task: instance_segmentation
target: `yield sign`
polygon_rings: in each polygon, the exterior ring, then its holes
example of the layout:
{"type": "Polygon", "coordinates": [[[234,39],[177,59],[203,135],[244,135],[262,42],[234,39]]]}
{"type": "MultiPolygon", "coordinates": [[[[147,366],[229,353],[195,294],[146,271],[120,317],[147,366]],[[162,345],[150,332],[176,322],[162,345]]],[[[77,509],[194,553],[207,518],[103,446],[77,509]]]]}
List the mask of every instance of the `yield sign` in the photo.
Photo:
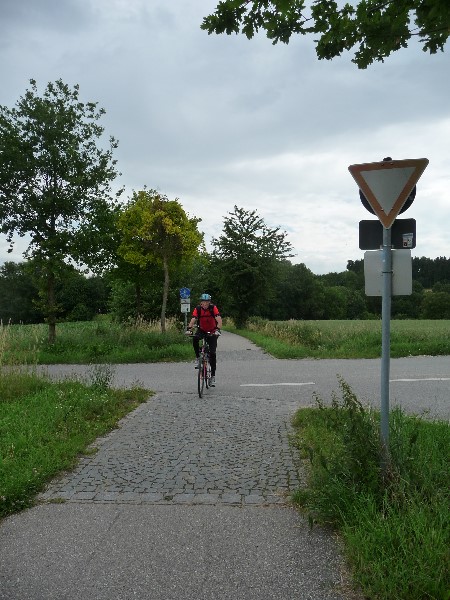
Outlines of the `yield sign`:
{"type": "Polygon", "coordinates": [[[429,163],[428,158],[420,159],[398,160],[352,165],[348,169],[362,192],[385,228],[389,229],[399,213],[414,187],[429,163]]]}

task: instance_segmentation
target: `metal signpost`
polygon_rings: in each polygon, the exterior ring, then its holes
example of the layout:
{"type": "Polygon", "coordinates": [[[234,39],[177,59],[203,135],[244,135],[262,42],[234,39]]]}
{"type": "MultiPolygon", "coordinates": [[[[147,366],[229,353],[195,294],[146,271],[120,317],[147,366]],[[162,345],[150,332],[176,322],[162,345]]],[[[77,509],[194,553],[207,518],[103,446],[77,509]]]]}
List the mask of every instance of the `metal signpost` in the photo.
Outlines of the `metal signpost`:
{"type": "MultiPolygon", "coordinates": [[[[411,204],[415,196],[415,186],[428,164],[428,159],[394,160],[387,158],[380,162],[352,165],[348,168],[360,189],[360,197],[365,207],[372,213],[377,215],[383,227],[381,272],[382,277],[382,340],[381,379],[381,422],[380,431],[384,454],[384,468],[388,459],[389,431],[389,383],[390,361],[390,329],[393,267],[392,266],[392,251],[391,228],[397,216],[411,204]]],[[[412,247],[412,238],[413,232],[407,234],[404,247],[412,247]]]]}
{"type": "Polygon", "coordinates": [[[187,328],[187,315],[190,311],[190,289],[185,287],[184,287],[180,289],[181,311],[181,313],[184,314],[185,327],[185,331],[187,328]]]}

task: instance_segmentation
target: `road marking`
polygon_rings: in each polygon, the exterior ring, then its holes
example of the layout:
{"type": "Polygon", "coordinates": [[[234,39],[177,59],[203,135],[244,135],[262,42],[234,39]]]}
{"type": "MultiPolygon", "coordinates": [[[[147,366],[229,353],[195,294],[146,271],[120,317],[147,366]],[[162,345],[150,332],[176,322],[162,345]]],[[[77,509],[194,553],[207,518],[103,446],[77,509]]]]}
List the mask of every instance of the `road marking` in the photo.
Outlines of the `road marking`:
{"type": "Polygon", "coordinates": [[[240,387],[259,387],[280,386],[298,386],[315,385],[315,382],[305,382],[303,383],[259,383],[241,384],[240,387]]]}
{"type": "Polygon", "coordinates": [[[416,378],[412,379],[395,379],[389,380],[392,382],[411,382],[432,381],[450,381],[450,378],[416,378]]]}

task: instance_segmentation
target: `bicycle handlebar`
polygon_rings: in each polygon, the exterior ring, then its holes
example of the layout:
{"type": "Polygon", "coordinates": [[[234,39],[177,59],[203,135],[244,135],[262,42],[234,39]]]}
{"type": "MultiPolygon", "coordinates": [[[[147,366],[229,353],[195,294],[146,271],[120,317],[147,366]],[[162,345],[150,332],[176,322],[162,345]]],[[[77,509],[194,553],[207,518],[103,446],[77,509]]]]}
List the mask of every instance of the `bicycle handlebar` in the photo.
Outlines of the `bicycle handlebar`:
{"type": "MultiPolygon", "coordinates": [[[[204,331],[205,335],[212,336],[220,336],[221,334],[221,332],[219,328],[218,328],[213,332],[205,332],[204,331]]],[[[185,335],[186,335],[190,336],[194,334],[192,328],[185,331],[185,335]]]]}

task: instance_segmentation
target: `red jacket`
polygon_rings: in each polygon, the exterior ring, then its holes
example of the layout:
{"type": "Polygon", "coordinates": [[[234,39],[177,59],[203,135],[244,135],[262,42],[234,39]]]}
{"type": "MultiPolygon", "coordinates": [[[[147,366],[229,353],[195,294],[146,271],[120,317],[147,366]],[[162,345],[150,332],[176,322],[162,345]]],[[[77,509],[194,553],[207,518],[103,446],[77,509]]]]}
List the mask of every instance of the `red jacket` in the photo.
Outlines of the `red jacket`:
{"type": "Polygon", "coordinates": [[[205,310],[200,305],[200,315],[198,315],[197,306],[193,311],[192,316],[197,318],[198,325],[200,330],[204,332],[213,332],[217,329],[217,325],[215,317],[220,315],[218,308],[214,305],[210,306],[205,310]],[[211,307],[212,311],[213,315],[211,313],[211,307]]]}

